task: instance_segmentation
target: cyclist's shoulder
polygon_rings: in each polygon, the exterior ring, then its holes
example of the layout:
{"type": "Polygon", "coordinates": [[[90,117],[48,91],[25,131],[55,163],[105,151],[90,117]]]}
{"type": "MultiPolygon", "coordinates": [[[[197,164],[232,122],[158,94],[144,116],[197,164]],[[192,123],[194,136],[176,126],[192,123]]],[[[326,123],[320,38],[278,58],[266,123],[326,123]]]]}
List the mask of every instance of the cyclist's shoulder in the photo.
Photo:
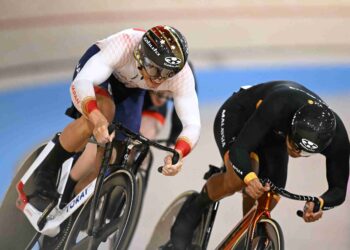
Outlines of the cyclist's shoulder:
{"type": "Polygon", "coordinates": [[[290,81],[273,81],[271,82],[263,83],[258,85],[251,88],[253,91],[252,96],[256,95],[257,96],[262,99],[262,100],[265,105],[261,105],[270,108],[271,106],[275,108],[273,109],[288,110],[294,112],[303,105],[309,102],[316,102],[325,103],[319,96],[301,84],[296,82],[290,81]]]}
{"type": "Polygon", "coordinates": [[[288,95],[291,98],[296,98],[300,96],[307,96],[315,98],[319,97],[318,96],[301,84],[293,81],[280,80],[278,81],[273,81],[265,83],[260,84],[262,89],[266,93],[266,97],[269,97],[278,98],[279,96],[284,97],[288,95]]]}

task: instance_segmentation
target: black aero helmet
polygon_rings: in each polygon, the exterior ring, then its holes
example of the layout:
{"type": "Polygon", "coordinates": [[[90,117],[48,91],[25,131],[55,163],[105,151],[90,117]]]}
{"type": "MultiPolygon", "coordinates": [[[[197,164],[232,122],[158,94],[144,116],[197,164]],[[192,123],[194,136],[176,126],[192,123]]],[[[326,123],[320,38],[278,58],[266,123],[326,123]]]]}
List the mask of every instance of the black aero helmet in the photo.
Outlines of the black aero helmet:
{"type": "Polygon", "coordinates": [[[292,120],[290,136],[296,147],[301,150],[305,151],[309,153],[318,153],[324,150],[331,142],[335,134],[336,126],[336,119],[334,114],[331,109],[324,104],[318,103],[313,101],[307,104],[306,104],[297,110],[292,120]]]}
{"type": "Polygon", "coordinates": [[[180,71],[184,66],[188,57],[188,48],[186,39],[179,31],[172,27],[165,25],[159,25],[148,30],[143,36],[140,44],[137,50],[136,57],[141,65],[146,68],[147,72],[152,74],[151,76],[167,78],[171,77],[180,71]],[[157,72],[149,72],[153,70],[157,72]]]}

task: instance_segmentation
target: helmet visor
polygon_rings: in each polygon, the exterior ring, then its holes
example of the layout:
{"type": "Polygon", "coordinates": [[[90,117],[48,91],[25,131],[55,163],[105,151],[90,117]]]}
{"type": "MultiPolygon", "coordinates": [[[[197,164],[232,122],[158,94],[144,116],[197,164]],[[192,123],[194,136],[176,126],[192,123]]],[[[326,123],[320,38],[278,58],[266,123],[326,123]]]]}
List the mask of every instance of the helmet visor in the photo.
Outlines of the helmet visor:
{"type": "Polygon", "coordinates": [[[295,152],[298,152],[299,155],[303,157],[308,157],[312,155],[313,155],[313,153],[306,151],[298,144],[296,142],[295,143],[291,137],[289,140],[289,142],[295,152]]]}
{"type": "Polygon", "coordinates": [[[150,76],[151,80],[165,80],[174,76],[175,74],[176,73],[172,70],[167,69],[159,67],[159,66],[154,63],[149,59],[146,57],[144,57],[143,60],[143,66],[149,76],[150,76]]]}

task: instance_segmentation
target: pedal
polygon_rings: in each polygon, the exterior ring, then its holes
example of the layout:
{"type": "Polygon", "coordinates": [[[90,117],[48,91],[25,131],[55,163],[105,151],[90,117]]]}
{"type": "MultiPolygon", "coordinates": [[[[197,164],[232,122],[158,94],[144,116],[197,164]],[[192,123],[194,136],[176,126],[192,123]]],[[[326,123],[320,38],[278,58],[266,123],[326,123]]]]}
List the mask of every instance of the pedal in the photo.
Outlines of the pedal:
{"type": "Polygon", "coordinates": [[[42,230],[46,224],[47,220],[47,217],[56,206],[58,202],[58,199],[56,199],[52,201],[43,212],[39,219],[37,223],[37,225],[40,231],[41,230],[42,230]]]}

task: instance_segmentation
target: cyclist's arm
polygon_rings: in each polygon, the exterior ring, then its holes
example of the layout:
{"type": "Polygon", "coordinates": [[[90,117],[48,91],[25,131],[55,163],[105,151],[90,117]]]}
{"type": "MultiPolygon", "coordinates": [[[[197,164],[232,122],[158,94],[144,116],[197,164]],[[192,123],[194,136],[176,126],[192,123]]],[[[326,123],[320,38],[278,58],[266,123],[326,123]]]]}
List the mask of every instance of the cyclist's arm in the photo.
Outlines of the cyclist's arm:
{"type": "Polygon", "coordinates": [[[175,144],[177,138],[183,129],[182,124],[176,112],[175,108],[173,108],[171,120],[171,127],[170,132],[168,138],[168,143],[171,144],[175,144]]]}
{"type": "Polygon", "coordinates": [[[176,141],[175,148],[176,149],[181,152],[183,158],[190,153],[190,152],[196,144],[199,138],[201,126],[197,94],[196,93],[194,87],[194,82],[193,87],[188,89],[180,94],[174,94],[174,103],[175,109],[178,115],[183,127],[183,129],[176,141]]]}
{"type": "MultiPolygon", "coordinates": [[[[175,144],[177,138],[181,132],[183,128],[182,124],[176,112],[175,108],[173,108],[171,120],[171,127],[168,139],[168,142],[172,144],[175,144]]],[[[197,82],[193,68],[193,66],[191,62],[188,62],[188,64],[192,72],[194,79],[195,85],[195,89],[198,94],[198,87],[197,82]]]]}
{"type": "Polygon", "coordinates": [[[114,70],[114,69],[122,66],[126,63],[126,59],[131,50],[130,42],[130,37],[128,34],[128,30],[125,30],[109,37],[96,43],[101,50],[89,59],[73,81],[70,88],[72,100],[76,108],[83,114],[87,116],[88,114],[97,108],[96,98],[93,85],[97,85],[102,83],[107,80],[114,70]]]}
{"type": "Polygon", "coordinates": [[[335,136],[331,144],[325,151],[323,154],[326,156],[327,178],[329,189],[320,197],[324,200],[323,209],[329,209],[342,204],[345,200],[349,175],[349,160],[350,148],[348,136],[344,126],[340,119],[337,119],[337,131],[335,136]]]}
{"type": "Polygon", "coordinates": [[[267,133],[272,130],[275,120],[279,119],[282,115],[282,110],[284,106],[283,98],[277,95],[268,97],[264,100],[262,102],[245,124],[239,134],[230,147],[229,152],[229,158],[232,164],[234,169],[237,174],[246,184],[257,177],[252,168],[251,163],[250,153],[254,151],[262,141],[267,133]]]}
{"type": "Polygon", "coordinates": [[[82,69],[78,74],[72,83],[70,88],[71,96],[73,103],[78,110],[78,111],[87,116],[95,109],[97,108],[97,104],[94,89],[94,85],[98,85],[108,79],[108,77],[112,74],[113,70],[112,66],[106,63],[103,58],[99,52],[88,60],[88,61],[82,69]]]}

